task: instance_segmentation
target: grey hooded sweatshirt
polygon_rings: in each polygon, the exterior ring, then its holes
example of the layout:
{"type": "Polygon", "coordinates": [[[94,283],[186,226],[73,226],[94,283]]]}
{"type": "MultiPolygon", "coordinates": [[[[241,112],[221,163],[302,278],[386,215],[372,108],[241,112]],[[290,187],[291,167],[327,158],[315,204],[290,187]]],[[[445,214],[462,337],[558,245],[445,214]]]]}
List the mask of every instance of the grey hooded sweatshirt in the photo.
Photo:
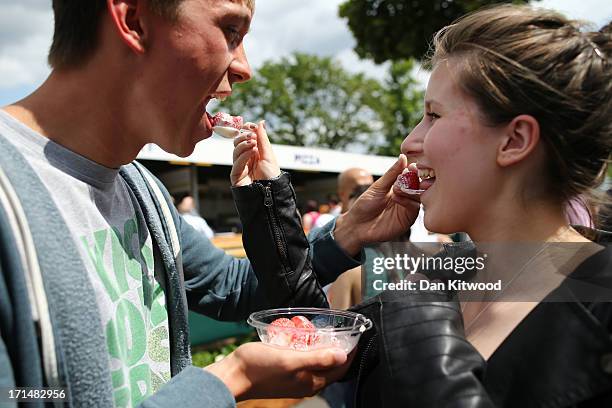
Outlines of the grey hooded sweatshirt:
{"type": "MultiPolygon", "coordinates": [[[[85,270],[82,257],[64,220],[45,186],[27,161],[0,131],[0,387],[64,387],[68,395],[67,406],[84,407],[110,407],[114,405],[112,379],[106,342],[94,291],[85,270]]],[[[165,299],[168,313],[171,379],[154,394],[141,403],[141,407],[226,407],[236,405],[233,396],[218,378],[191,364],[188,334],[187,308],[219,320],[242,320],[251,312],[278,305],[265,292],[248,260],[229,256],[184,222],[172,205],[167,191],[143,166],[133,163],[122,167],[119,173],[136,198],[163,268],[165,299]]],[[[334,241],[332,234],[335,223],[331,223],[310,238],[315,271],[322,284],[333,281],[343,271],[358,265],[357,261],[347,255],[334,241]]],[[[27,406],[46,406],[42,400],[27,406]]]]}

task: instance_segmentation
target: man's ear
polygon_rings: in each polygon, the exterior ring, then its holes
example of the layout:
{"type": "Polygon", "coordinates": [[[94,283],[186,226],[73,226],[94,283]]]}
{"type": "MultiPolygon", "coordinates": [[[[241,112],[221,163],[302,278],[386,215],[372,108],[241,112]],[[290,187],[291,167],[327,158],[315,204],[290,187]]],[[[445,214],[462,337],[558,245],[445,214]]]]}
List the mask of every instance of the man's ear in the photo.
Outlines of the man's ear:
{"type": "Polygon", "coordinates": [[[147,32],[144,21],[145,3],[143,0],[106,0],[108,10],[117,32],[124,43],[135,52],[139,54],[144,53],[147,32]]]}
{"type": "Polygon", "coordinates": [[[540,130],[538,121],[532,115],[519,115],[512,120],[509,124],[505,126],[505,130],[504,135],[498,147],[497,156],[497,163],[502,167],[510,166],[523,160],[535,149],[539,142],[540,138],[540,130]]]}

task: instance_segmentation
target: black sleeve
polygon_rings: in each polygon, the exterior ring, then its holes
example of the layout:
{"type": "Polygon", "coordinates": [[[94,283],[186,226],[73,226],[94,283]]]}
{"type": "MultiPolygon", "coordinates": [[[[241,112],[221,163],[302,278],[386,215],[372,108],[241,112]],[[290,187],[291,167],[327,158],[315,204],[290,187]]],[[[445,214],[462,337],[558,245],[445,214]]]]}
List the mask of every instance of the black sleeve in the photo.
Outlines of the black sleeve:
{"type": "Polygon", "coordinates": [[[279,303],[289,306],[303,306],[328,307],[327,300],[314,272],[311,260],[311,247],[303,231],[300,217],[297,211],[295,194],[288,173],[283,173],[278,178],[271,180],[257,181],[250,185],[231,189],[243,226],[243,243],[248,257],[260,283],[264,287],[268,297],[277,299],[279,303]]]}

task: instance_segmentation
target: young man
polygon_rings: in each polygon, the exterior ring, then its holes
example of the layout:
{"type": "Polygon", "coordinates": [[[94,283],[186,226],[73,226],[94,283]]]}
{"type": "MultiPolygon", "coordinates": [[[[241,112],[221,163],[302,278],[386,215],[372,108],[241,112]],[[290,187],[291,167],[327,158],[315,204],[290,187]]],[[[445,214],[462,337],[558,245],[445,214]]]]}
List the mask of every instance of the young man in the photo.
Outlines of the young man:
{"type": "MultiPolygon", "coordinates": [[[[405,163],[395,165],[381,190],[349,216],[343,217],[311,240],[314,271],[285,264],[283,276],[266,276],[267,265],[275,260],[257,258],[256,245],[275,245],[274,238],[267,235],[269,218],[251,216],[264,208],[264,192],[246,187],[234,193],[251,238],[245,238],[252,264],[225,255],[177,215],[164,188],[143,168],[131,163],[145,143],[156,143],[167,151],[184,157],[192,152],[196,143],[212,134],[206,106],[213,97],[231,95],[233,83],[249,80],[251,72],[241,43],[249,28],[254,5],[252,0],[54,0],[55,30],[49,58],[53,71],[43,85],[27,98],[0,109],[0,386],[64,387],[73,406],[232,406],[235,399],[311,394],[340,376],[347,356],[331,349],[314,352],[281,351],[258,343],[243,346],[226,359],[203,370],[190,366],[186,307],[222,320],[237,320],[260,308],[294,304],[325,306],[317,278],[326,283],[357,263],[354,259],[366,239],[383,240],[393,236],[403,223],[380,223],[380,218],[396,216],[398,210],[389,211],[384,197],[405,163]]],[[[253,176],[266,180],[273,195],[283,191],[289,183],[277,168],[262,168],[253,176]]],[[[274,198],[275,212],[295,222],[295,205],[291,196],[274,198]]]]}

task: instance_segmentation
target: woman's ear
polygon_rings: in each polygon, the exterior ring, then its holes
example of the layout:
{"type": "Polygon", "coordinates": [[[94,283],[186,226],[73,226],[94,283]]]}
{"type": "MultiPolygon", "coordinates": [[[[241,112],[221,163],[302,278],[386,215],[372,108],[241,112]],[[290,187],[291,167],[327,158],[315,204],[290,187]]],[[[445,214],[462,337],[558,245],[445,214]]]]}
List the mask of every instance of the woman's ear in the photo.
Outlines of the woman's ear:
{"type": "Polygon", "coordinates": [[[130,49],[139,54],[144,53],[147,34],[144,22],[146,7],[144,0],[106,0],[108,11],[117,33],[121,39],[130,49]]]}
{"type": "Polygon", "coordinates": [[[497,163],[502,167],[510,166],[523,160],[530,154],[531,154],[538,144],[540,139],[540,130],[538,121],[532,115],[519,115],[512,120],[509,124],[505,126],[505,130],[504,135],[498,147],[497,156],[497,163]]]}

